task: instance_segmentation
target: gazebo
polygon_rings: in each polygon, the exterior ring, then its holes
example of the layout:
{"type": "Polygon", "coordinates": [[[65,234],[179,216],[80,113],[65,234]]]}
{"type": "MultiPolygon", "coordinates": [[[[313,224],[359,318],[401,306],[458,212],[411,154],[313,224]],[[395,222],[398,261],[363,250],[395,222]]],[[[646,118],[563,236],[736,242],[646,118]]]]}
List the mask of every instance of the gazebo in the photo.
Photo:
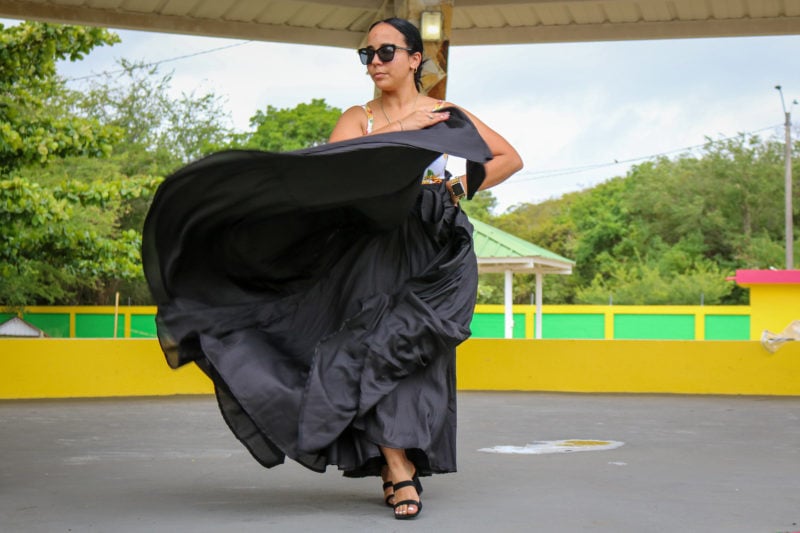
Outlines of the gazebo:
{"type": "Polygon", "coordinates": [[[575,262],[473,218],[475,250],[478,257],[479,273],[504,273],[504,338],[512,338],[513,326],[513,273],[535,273],[535,303],[536,307],[535,324],[535,339],[542,339],[542,300],[543,280],[544,274],[571,274],[575,262]]]}

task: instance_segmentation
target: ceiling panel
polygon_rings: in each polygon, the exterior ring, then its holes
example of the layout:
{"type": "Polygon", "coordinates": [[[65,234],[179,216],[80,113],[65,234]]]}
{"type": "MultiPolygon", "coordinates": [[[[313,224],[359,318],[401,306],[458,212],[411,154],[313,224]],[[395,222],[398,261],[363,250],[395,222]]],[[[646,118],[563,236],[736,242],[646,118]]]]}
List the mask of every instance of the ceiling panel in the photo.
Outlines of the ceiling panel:
{"type": "MultiPolygon", "coordinates": [[[[499,0],[454,0],[451,45],[542,42],[561,42],[755,35],[800,34],[800,0],[499,0]]],[[[58,0],[0,0],[0,17],[41,20],[133,29],[336,46],[357,47],[371,22],[390,15],[396,2],[379,0],[58,0]]]]}

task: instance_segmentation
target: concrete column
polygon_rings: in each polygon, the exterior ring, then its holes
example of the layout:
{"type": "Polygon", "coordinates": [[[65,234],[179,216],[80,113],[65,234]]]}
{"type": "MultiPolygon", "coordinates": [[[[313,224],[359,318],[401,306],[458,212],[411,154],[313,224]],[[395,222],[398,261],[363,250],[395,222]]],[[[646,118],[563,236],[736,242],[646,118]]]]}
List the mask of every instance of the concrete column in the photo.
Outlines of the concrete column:
{"type": "Polygon", "coordinates": [[[536,308],[535,323],[535,339],[542,339],[542,322],[543,318],[542,311],[542,304],[543,300],[542,296],[543,286],[543,275],[541,271],[536,271],[535,276],[535,304],[536,308]]]}
{"type": "Polygon", "coordinates": [[[504,306],[505,310],[504,315],[504,338],[509,339],[513,338],[513,329],[514,325],[513,312],[513,272],[507,269],[504,273],[504,306]]]}

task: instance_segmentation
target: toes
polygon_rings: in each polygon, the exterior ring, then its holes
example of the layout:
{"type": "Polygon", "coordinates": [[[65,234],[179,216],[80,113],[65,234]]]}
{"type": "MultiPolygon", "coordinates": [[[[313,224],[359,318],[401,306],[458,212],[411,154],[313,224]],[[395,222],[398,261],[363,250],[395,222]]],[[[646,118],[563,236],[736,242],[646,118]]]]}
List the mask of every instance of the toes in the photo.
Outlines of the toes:
{"type": "Polygon", "coordinates": [[[415,515],[418,511],[418,506],[411,504],[409,505],[404,505],[399,507],[395,510],[395,514],[400,515],[415,515]]]}

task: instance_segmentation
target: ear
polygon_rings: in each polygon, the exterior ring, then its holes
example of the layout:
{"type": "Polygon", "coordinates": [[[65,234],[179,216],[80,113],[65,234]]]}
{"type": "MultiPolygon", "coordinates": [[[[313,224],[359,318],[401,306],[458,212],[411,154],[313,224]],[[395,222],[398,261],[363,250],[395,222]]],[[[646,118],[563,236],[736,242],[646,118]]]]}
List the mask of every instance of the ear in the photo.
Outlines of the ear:
{"type": "Polygon", "coordinates": [[[412,70],[416,70],[421,66],[422,62],[422,54],[419,52],[415,52],[409,56],[409,62],[412,70]]]}

